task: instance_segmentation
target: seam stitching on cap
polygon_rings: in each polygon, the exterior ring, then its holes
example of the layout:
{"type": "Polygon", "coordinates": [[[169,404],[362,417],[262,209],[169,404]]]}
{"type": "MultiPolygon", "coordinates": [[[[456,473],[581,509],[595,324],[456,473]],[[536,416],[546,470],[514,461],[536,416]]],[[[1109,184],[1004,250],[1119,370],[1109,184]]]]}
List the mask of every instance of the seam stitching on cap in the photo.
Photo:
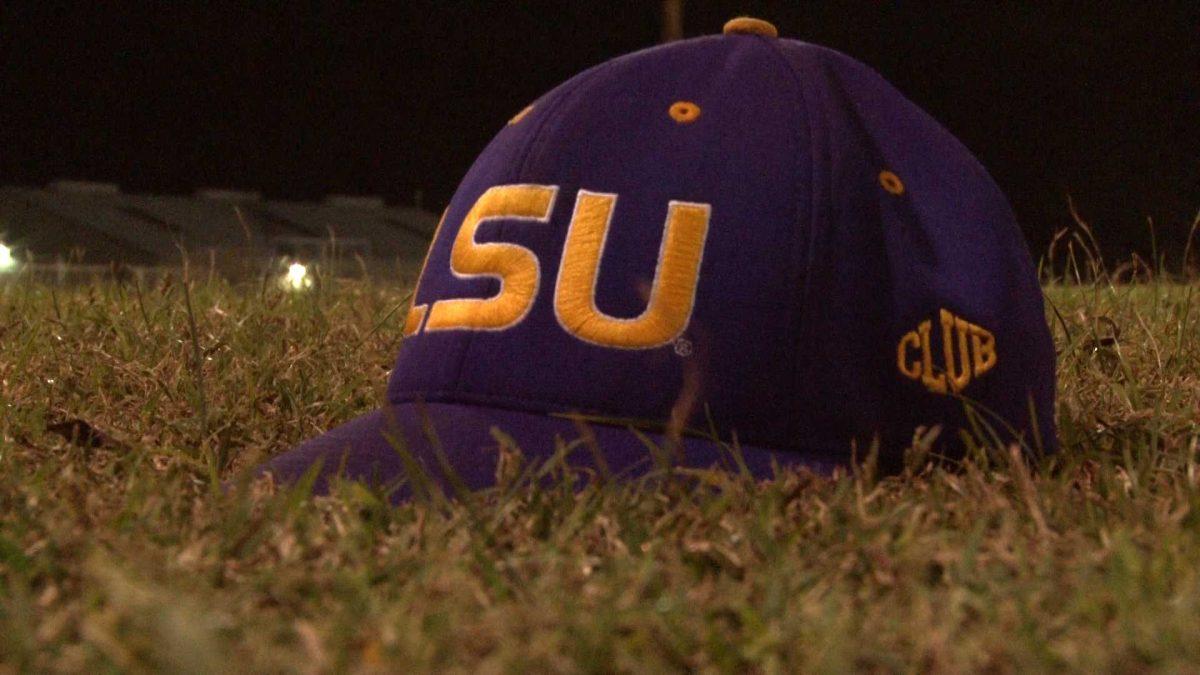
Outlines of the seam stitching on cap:
{"type": "MultiPolygon", "coordinates": [[[[542,416],[579,414],[587,416],[589,409],[578,405],[565,402],[475,394],[447,390],[428,392],[402,392],[403,400],[389,400],[386,405],[397,405],[421,403],[478,406],[485,406],[511,412],[542,416]],[[557,408],[557,410],[539,410],[535,408],[557,408]]],[[[754,448],[803,457],[825,458],[834,461],[844,458],[844,451],[822,451],[804,444],[799,448],[773,448],[743,440],[738,441],[754,448]]],[[[665,424],[665,420],[643,419],[644,423],[665,424]]],[[[591,409],[597,414],[605,414],[598,409],[591,409]]],[[[739,439],[743,437],[742,432],[736,431],[739,439]]],[[[626,417],[630,420],[637,419],[632,417],[626,417]]]]}
{"type": "MultiPolygon", "coordinates": [[[[797,255],[792,256],[798,261],[794,264],[802,269],[796,270],[798,300],[807,298],[813,247],[814,222],[816,218],[817,188],[816,154],[813,150],[813,122],[811,118],[809,103],[805,95],[804,83],[796,69],[783,51],[779,40],[761,37],[781,64],[793,83],[803,110],[806,128],[802,131],[797,124],[794,131],[798,155],[805,144],[809,149],[810,177],[807,221],[797,206],[797,225],[805,224],[804,230],[795,232],[792,246],[794,255],[802,241],[807,237],[803,260],[797,255]],[[808,144],[803,143],[805,131],[808,137],[808,144]]],[[[793,323],[795,342],[792,353],[796,356],[792,366],[792,380],[796,378],[800,364],[800,346],[804,331],[803,324],[806,308],[803,303],[793,302],[796,314],[793,323]]],[[[801,159],[799,155],[796,159],[794,180],[799,184],[801,159]]],[[[799,433],[799,428],[790,428],[789,434],[799,433]]],[[[804,186],[797,185],[797,193],[804,186]]]]}
{"type": "MultiPolygon", "coordinates": [[[[545,142],[545,130],[550,123],[562,117],[562,111],[568,99],[576,93],[580,87],[588,83],[607,64],[602,64],[579,75],[572,86],[560,85],[560,94],[544,108],[543,115],[534,128],[517,164],[517,168],[513,180],[517,183],[529,182],[528,173],[530,163],[535,155],[535,149],[539,149],[545,142]]],[[[463,371],[469,353],[473,348],[478,336],[472,332],[467,339],[467,343],[461,353],[454,380],[457,389],[461,390],[463,371]]],[[[557,200],[552,206],[547,223],[554,218],[554,210],[558,208],[557,200]]],[[[506,227],[502,224],[495,233],[503,237],[506,227]]],[[[536,304],[537,297],[533,299],[536,304]]]]}
{"type": "Polygon", "coordinates": [[[554,103],[547,108],[544,117],[532,132],[531,138],[518,164],[519,168],[517,176],[517,181],[527,181],[527,174],[529,166],[535,155],[535,150],[539,151],[546,141],[545,130],[552,121],[556,121],[562,117],[562,111],[568,99],[577,93],[580,88],[590,82],[608,63],[603,63],[577,76],[577,80],[570,89],[564,90],[554,103]]]}
{"type": "MultiPolygon", "coordinates": [[[[516,164],[516,170],[511,174],[513,183],[527,183],[526,176],[529,161],[535,147],[541,143],[543,137],[542,133],[551,120],[556,118],[565,101],[574,92],[575,86],[568,90],[564,90],[543,108],[543,114],[541,118],[530,132],[530,136],[516,164]]],[[[460,353],[453,380],[456,389],[461,390],[463,369],[468,359],[468,355],[474,347],[477,337],[473,331],[469,331],[466,339],[466,343],[460,353]]],[[[503,240],[506,228],[502,223],[494,232],[503,240]]],[[[550,219],[554,216],[553,211],[557,206],[556,202],[551,207],[550,219]]],[[[507,129],[502,129],[499,133],[503,133],[507,129]]],[[[552,96],[553,92],[545,98],[552,96]]]]}

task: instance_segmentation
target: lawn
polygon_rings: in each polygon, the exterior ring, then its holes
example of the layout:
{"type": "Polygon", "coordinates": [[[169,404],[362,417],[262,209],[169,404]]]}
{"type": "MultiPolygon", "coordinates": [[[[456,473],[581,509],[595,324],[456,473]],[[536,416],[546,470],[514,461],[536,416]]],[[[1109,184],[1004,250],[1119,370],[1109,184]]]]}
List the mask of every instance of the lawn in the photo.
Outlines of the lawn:
{"type": "Polygon", "coordinates": [[[1055,285],[1046,289],[1059,357],[1061,455],[1031,470],[1000,452],[972,457],[960,467],[931,468],[916,450],[903,476],[879,478],[861,470],[825,479],[797,471],[757,484],[730,475],[701,490],[672,480],[573,489],[567,476],[555,486],[508,485],[467,502],[439,499],[392,508],[366,489],[346,485],[330,499],[250,484],[224,494],[219,485],[289,445],[378,405],[398,343],[408,288],[376,281],[332,282],[292,295],[270,285],[233,286],[206,277],[185,284],[178,273],[161,279],[57,287],[19,279],[0,288],[0,671],[593,671],[724,670],[729,671],[1196,670],[1200,665],[1200,320],[1196,286],[1171,283],[1055,285]]]}

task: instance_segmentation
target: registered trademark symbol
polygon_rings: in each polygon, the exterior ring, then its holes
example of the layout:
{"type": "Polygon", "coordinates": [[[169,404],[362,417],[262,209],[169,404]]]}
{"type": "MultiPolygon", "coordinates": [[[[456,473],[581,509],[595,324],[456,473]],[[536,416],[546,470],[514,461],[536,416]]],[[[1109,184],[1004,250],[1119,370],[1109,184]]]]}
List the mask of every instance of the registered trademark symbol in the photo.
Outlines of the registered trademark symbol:
{"type": "Polygon", "coordinates": [[[687,357],[691,355],[693,351],[693,343],[685,338],[679,338],[674,341],[674,350],[677,355],[681,357],[687,357]]]}

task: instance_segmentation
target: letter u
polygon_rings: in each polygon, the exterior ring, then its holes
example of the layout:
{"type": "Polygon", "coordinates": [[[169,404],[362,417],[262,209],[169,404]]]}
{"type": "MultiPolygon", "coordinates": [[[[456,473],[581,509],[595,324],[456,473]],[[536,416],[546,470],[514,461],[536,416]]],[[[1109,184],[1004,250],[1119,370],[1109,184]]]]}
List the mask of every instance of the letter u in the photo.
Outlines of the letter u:
{"type": "Polygon", "coordinates": [[[625,319],[604,314],[595,305],[595,295],[601,262],[617,196],[580,190],[566,239],[556,287],[554,304],[556,317],[566,331],[584,341],[602,346],[629,349],[646,349],[668,344],[685,331],[693,312],[699,272],[710,220],[711,206],[706,204],[671,201],[669,205],[656,271],[646,309],[637,317],[625,319]]]}

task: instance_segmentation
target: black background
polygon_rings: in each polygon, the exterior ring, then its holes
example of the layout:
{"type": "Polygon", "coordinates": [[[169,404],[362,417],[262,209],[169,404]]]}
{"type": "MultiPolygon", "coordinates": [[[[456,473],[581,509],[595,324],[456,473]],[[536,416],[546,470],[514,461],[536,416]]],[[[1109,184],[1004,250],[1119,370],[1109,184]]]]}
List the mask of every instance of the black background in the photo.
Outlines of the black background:
{"type": "MultiPolygon", "coordinates": [[[[207,186],[259,190],[271,197],[308,199],[335,192],[380,194],[398,203],[413,203],[419,191],[425,207],[439,211],[478,152],[509,117],[535,97],[584,68],[660,40],[659,1],[583,2],[408,2],[322,5],[171,3],[3,3],[0,19],[0,184],[40,184],[62,178],[113,181],[134,192],[187,192],[207,186]]],[[[689,0],[685,6],[685,35],[716,33],[727,18],[747,13],[775,22],[782,35],[831,46],[869,64],[940,121],[977,154],[1009,196],[1036,253],[1041,253],[1054,230],[1069,225],[1068,194],[1113,257],[1150,250],[1148,219],[1154,220],[1161,249],[1180,250],[1200,200],[1200,2],[1049,3],[735,2],[689,0]]]]}

